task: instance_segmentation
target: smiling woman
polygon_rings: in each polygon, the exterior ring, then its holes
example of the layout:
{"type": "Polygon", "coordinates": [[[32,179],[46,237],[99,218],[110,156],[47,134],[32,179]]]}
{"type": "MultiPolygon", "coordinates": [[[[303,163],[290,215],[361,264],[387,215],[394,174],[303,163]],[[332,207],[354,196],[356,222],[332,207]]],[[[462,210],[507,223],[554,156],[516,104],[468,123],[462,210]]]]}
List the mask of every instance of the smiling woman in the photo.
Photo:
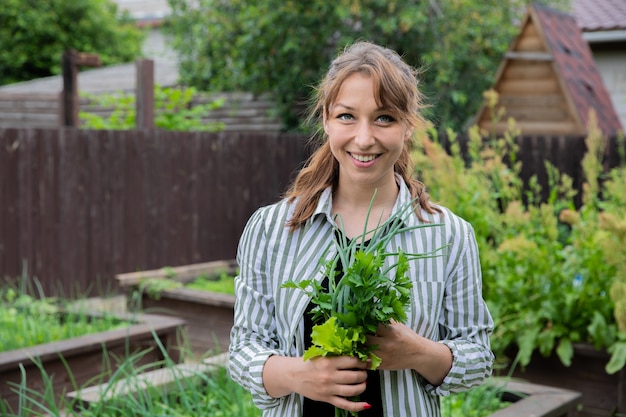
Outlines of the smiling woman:
{"type": "Polygon", "coordinates": [[[363,41],[349,47],[334,60],[317,90],[311,118],[320,125],[323,142],[299,173],[283,201],[258,209],[246,224],[236,257],[241,271],[235,279],[235,311],[230,347],[230,369],[233,379],[248,389],[264,416],[316,416],[345,415],[358,412],[363,417],[409,415],[440,417],[438,396],[463,391],[483,382],[490,374],[493,358],[488,340],[493,324],[482,295],[481,273],[476,242],[471,225],[442,206],[432,204],[423,184],[414,178],[410,152],[413,131],[424,129],[416,73],[393,50],[363,41]],[[364,281],[373,276],[378,283],[372,291],[380,295],[380,286],[392,283],[407,297],[384,307],[362,334],[351,330],[351,312],[356,315],[360,304],[373,304],[382,297],[364,293],[356,300],[350,296],[358,293],[342,283],[364,281]],[[376,356],[355,356],[342,350],[308,348],[323,345],[315,335],[321,328],[325,339],[348,345],[364,335],[366,350],[376,356]],[[334,322],[320,323],[320,309],[326,309],[308,288],[334,288],[338,291],[329,293],[331,306],[339,306],[334,322]],[[359,252],[356,247],[382,256],[352,262],[359,252]],[[323,352],[310,357],[306,352],[323,352]]]}

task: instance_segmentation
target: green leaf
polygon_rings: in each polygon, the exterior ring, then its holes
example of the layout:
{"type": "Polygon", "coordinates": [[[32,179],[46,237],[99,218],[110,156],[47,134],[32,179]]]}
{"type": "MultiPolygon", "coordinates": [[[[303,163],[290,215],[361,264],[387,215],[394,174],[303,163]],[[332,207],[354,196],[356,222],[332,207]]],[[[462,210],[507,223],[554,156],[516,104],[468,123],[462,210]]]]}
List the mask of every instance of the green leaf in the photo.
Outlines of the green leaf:
{"type": "Polygon", "coordinates": [[[611,357],[609,361],[605,367],[606,372],[609,374],[615,374],[626,366],[626,342],[617,342],[608,349],[608,352],[611,353],[611,357]]]}
{"type": "Polygon", "coordinates": [[[565,366],[570,367],[571,363],[574,353],[573,346],[570,340],[566,338],[560,339],[556,352],[561,361],[565,366]]]}
{"type": "Polygon", "coordinates": [[[530,361],[533,352],[535,348],[537,339],[540,329],[537,327],[531,327],[523,330],[517,339],[517,342],[519,349],[517,356],[519,360],[521,366],[526,366],[530,361]]]}
{"type": "Polygon", "coordinates": [[[591,337],[594,342],[595,347],[598,348],[601,346],[610,346],[615,339],[614,334],[611,328],[607,323],[603,315],[599,311],[594,311],[593,315],[592,320],[587,329],[591,337]]]}

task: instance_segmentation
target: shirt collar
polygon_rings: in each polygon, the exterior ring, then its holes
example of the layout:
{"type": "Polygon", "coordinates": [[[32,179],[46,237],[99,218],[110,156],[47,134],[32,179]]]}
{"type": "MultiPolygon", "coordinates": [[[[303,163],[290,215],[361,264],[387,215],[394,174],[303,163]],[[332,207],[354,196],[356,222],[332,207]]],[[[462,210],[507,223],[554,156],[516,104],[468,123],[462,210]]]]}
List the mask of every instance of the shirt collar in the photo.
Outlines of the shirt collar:
{"type": "MultiPolygon", "coordinates": [[[[321,194],[316,208],[309,221],[313,221],[318,215],[325,215],[328,221],[332,224],[334,224],[332,217],[332,187],[327,187],[321,194]]],[[[399,187],[399,192],[396,201],[392,210],[392,215],[394,215],[413,201],[407,185],[400,175],[396,173],[395,175],[396,181],[399,187]]],[[[416,226],[419,222],[415,214],[411,215],[405,215],[404,222],[406,226],[416,226]]]]}

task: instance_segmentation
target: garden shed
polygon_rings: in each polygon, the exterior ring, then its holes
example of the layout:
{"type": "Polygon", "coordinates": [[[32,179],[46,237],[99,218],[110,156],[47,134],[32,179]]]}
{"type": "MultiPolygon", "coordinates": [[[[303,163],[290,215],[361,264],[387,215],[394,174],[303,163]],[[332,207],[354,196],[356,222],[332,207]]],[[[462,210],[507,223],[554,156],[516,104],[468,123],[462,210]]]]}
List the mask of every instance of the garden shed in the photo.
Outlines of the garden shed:
{"type": "Polygon", "coordinates": [[[481,128],[497,133],[507,130],[507,118],[513,117],[523,134],[564,135],[585,135],[587,123],[591,109],[596,113],[600,130],[607,135],[613,135],[623,128],[594,61],[589,45],[584,39],[574,16],[542,5],[531,4],[520,26],[520,30],[503,59],[497,72],[493,88],[499,96],[497,107],[504,109],[504,117],[495,121],[486,101],[477,114],[476,122],[481,128]]]}

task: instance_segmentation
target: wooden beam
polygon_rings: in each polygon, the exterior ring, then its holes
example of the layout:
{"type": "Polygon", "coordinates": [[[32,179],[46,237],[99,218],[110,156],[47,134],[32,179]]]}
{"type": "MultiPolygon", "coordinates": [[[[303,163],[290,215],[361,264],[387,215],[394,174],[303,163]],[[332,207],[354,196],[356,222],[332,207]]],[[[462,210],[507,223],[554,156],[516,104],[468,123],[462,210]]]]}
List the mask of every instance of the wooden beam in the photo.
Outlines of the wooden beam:
{"type": "Polygon", "coordinates": [[[540,95],[500,95],[498,104],[502,105],[507,109],[518,107],[532,106],[539,107],[555,107],[566,108],[567,104],[564,98],[559,94],[542,94],[540,95]]]}
{"type": "Polygon", "coordinates": [[[61,59],[63,87],[61,92],[60,121],[61,126],[76,127],[79,125],[79,109],[78,86],[78,70],[79,66],[97,66],[101,65],[100,57],[95,54],[81,53],[71,49],[64,52],[61,59]]]}
{"type": "Polygon", "coordinates": [[[520,52],[514,51],[510,51],[505,53],[505,58],[508,59],[515,60],[538,61],[551,61],[554,59],[550,53],[538,52],[526,52],[522,51],[520,52]]]}
{"type": "MultiPolygon", "coordinates": [[[[518,122],[517,125],[521,130],[522,135],[538,134],[547,135],[553,134],[556,135],[582,135],[586,134],[586,131],[574,122],[518,122]]],[[[480,127],[489,131],[495,130],[493,131],[500,133],[504,132],[508,130],[508,123],[504,121],[496,123],[495,126],[488,120],[480,123],[480,127]]]]}
{"type": "Polygon", "coordinates": [[[154,128],[154,61],[149,59],[140,59],[136,61],[136,83],[137,87],[136,94],[136,128],[154,128]]]}
{"type": "Polygon", "coordinates": [[[506,67],[502,75],[502,80],[517,79],[534,79],[555,77],[555,73],[551,63],[549,62],[525,61],[511,61],[506,67]]]}
{"type": "Polygon", "coordinates": [[[554,94],[560,92],[560,87],[557,79],[553,78],[548,78],[544,79],[509,79],[501,81],[498,85],[497,89],[501,95],[535,95],[554,94]]]}
{"type": "Polygon", "coordinates": [[[137,286],[142,280],[149,279],[166,279],[171,278],[181,282],[187,282],[196,278],[201,275],[218,275],[222,273],[234,273],[237,268],[235,259],[231,260],[220,260],[203,263],[193,264],[174,267],[166,267],[154,270],[149,270],[129,273],[117,274],[116,279],[121,287],[128,287],[137,286]]]}
{"type": "Polygon", "coordinates": [[[538,36],[523,36],[518,42],[517,47],[517,51],[522,52],[545,52],[546,50],[542,39],[538,36]]]}

